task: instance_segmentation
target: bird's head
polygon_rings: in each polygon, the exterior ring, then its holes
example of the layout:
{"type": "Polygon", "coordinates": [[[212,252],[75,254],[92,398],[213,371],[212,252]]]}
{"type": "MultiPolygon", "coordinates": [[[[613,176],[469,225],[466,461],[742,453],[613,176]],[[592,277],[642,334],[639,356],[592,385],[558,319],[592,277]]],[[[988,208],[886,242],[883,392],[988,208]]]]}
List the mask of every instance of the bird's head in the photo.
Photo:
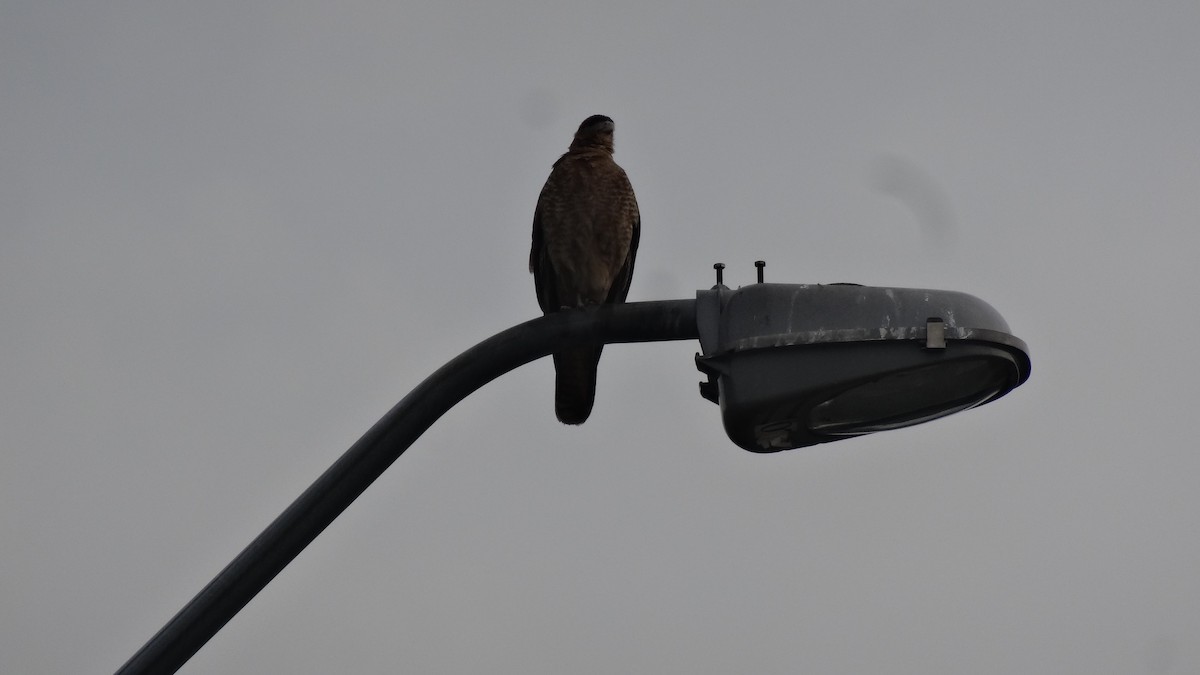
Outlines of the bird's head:
{"type": "Polygon", "coordinates": [[[592,115],[583,121],[577,131],[571,144],[572,149],[591,147],[600,147],[612,152],[614,146],[613,141],[614,123],[612,119],[603,115],[592,115]]]}

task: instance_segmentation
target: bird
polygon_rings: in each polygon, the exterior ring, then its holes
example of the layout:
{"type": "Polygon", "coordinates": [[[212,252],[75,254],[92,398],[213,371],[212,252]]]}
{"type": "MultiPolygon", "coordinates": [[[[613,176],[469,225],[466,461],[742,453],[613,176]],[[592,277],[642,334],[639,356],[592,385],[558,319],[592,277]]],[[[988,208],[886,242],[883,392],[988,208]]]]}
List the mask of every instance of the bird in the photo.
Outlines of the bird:
{"type": "MultiPolygon", "coordinates": [[[[529,268],[533,275],[538,303],[545,315],[571,309],[625,302],[629,291],[640,236],[641,222],[637,201],[627,174],[614,160],[614,120],[604,115],[591,115],[580,124],[566,152],[554,164],[538,199],[534,214],[529,268]]],[[[593,407],[601,346],[567,348],[552,354],[555,370],[555,410],[557,419],[566,425],[584,424],[593,407]]]]}

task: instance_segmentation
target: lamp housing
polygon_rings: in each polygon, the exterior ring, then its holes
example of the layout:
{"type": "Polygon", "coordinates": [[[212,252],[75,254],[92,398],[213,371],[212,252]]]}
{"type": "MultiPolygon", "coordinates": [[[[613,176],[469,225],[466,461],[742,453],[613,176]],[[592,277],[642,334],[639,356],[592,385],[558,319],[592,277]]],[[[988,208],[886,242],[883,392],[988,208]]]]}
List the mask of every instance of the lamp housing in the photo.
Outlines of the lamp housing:
{"type": "Polygon", "coordinates": [[[720,284],[697,294],[697,322],[703,354],[696,354],[697,368],[709,378],[699,386],[702,396],[719,404],[727,434],[740,447],[755,452],[774,452],[914,425],[994,401],[1029,379],[1030,360],[1025,343],[1011,334],[1002,316],[986,302],[962,292],[865,286],[853,284],[811,285],[759,283],[732,290],[720,284]]]}

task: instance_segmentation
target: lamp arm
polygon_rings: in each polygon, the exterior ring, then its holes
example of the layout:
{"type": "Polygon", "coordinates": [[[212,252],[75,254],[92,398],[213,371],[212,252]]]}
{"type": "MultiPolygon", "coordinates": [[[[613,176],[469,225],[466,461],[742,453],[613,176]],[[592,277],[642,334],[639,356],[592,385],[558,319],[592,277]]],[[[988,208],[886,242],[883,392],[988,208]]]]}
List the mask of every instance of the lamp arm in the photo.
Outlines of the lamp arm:
{"type": "Polygon", "coordinates": [[[336,518],[445,412],[476,390],[505,373],[567,346],[697,339],[696,300],[686,299],[610,305],[555,313],[511,327],[465,351],[432,374],[394,406],[117,671],[118,675],[174,673],[336,518]]]}

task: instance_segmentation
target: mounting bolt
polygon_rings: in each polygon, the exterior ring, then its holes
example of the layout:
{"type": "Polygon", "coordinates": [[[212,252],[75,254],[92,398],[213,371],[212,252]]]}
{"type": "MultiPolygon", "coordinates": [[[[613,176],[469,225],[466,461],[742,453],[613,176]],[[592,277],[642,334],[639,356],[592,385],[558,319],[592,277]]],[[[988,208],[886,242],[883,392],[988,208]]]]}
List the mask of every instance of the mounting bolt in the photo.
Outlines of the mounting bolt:
{"type": "Polygon", "coordinates": [[[755,261],[755,266],[757,269],[757,283],[763,283],[764,279],[764,275],[765,261],[761,260],[755,261]]]}
{"type": "Polygon", "coordinates": [[[716,263],[712,266],[716,272],[716,285],[723,285],[723,270],[725,267],[725,263],[716,263]]]}

